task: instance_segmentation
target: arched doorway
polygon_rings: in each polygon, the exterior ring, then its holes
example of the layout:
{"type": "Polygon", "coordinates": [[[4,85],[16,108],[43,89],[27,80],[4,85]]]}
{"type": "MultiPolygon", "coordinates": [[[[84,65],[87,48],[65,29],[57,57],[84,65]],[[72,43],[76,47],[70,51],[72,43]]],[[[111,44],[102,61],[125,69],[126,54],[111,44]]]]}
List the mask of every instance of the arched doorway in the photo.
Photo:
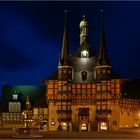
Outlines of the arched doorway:
{"type": "Polygon", "coordinates": [[[81,131],[87,131],[88,129],[88,127],[86,123],[82,123],[81,126],[81,131]]]}
{"type": "Polygon", "coordinates": [[[108,128],[108,124],[105,122],[100,122],[100,130],[107,130],[108,128]]]}
{"type": "Polygon", "coordinates": [[[62,122],[62,130],[67,130],[68,128],[68,124],[66,122],[62,122]]]}

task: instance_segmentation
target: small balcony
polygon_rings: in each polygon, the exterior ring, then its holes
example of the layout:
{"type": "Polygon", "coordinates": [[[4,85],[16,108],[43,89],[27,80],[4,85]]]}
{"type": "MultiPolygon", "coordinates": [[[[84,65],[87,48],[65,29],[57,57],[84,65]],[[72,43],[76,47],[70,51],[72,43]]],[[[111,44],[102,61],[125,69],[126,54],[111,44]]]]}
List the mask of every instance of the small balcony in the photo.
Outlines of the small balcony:
{"type": "Polygon", "coordinates": [[[57,110],[57,114],[72,114],[72,110],[57,110]]]}
{"type": "Polygon", "coordinates": [[[104,110],[96,110],[96,114],[111,114],[112,112],[112,110],[108,110],[110,109],[106,110],[108,109],[104,110]]]}

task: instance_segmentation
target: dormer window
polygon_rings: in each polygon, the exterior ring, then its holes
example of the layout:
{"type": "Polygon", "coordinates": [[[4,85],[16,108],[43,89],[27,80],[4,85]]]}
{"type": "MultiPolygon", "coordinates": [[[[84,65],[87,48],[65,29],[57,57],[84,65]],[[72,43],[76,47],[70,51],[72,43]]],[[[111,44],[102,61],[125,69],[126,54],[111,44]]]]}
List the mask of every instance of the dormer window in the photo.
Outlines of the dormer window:
{"type": "Polygon", "coordinates": [[[84,50],[81,52],[81,57],[84,58],[88,58],[89,56],[89,55],[88,51],[84,50]]]}

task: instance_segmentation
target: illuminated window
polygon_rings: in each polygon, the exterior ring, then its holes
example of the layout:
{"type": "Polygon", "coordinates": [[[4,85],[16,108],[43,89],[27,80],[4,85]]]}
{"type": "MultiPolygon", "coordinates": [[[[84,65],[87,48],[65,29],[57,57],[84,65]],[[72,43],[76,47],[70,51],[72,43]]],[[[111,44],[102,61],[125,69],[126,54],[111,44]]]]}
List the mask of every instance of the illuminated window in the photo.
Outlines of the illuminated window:
{"type": "Polygon", "coordinates": [[[102,110],[106,110],[106,108],[107,110],[106,105],[102,105],[102,110]]]}
{"type": "Polygon", "coordinates": [[[118,89],[116,89],[116,93],[119,93],[121,91],[118,89]]]}
{"type": "Polygon", "coordinates": [[[71,86],[68,86],[68,90],[71,90],[71,86]]]}
{"type": "Polygon", "coordinates": [[[71,110],[71,106],[69,104],[67,107],[68,110],[71,110]]]}
{"type": "Polygon", "coordinates": [[[102,70],[103,73],[106,73],[106,70],[102,70]]]}
{"type": "Polygon", "coordinates": [[[100,104],[96,105],[96,110],[100,110],[101,108],[100,104]]]}
{"type": "Polygon", "coordinates": [[[110,70],[108,70],[108,73],[110,73],[110,70]]]}
{"type": "Polygon", "coordinates": [[[63,73],[66,73],[66,70],[63,70],[63,73]]]}
{"type": "Polygon", "coordinates": [[[61,86],[58,86],[58,91],[61,91],[61,86]]]}
{"type": "Polygon", "coordinates": [[[90,94],[91,93],[91,89],[87,89],[87,93],[90,94]]]}
{"type": "Polygon", "coordinates": [[[82,89],[82,93],[86,94],[84,93],[86,93],[86,89],[82,89]]]}
{"type": "Polygon", "coordinates": [[[97,86],[97,91],[100,91],[100,85],[97,86]]]}
{"type": "Polygon", "coordinates": [[[87,130],[87,124],[86,123],[82,123],[81,128],[81,130],[87,130]]]}
{"type": "Polygon", "coordinates": [[[81,90],[79,89],[77,89],[77,93],[81,93],[81,90]]]}
{"type": "Polygon", "coordinates": [[[67,130],[68,125],[66,124],[68,123],[64,122],[62,124],[62,130],[67,130]]]}
{"type": "Polygon", "coordinates": [[[44,114],[44,112],[43,108],[39,108],[39,113],[40,115],[44,114]]]}
{"type": "Polygon", "coordinates": [[[89,56],[89,55],[88,51],[85,50],[81,52],[81,57],[84,58],[88,58],[89,56]]]}
{"type": "Polygon", "coordinates": [[[106,86],[104,84],[102,87],[102,91],[106,91],[106,86]]]}
{"type": "Polygon", "coordinates": [[[66,106],[64,104],[62,107],[62,110],[66,110],[66,106]]]}
{"type": "Polygon", "coordinates": [[[9,102],[9,112],[20,112],[21,110],[21,103],[19,102],[9,102]]]}
{"type": "Polygon", "coordinates": [[[67,86],[63,86],[63,91],[66,91],[67,90],[67,86]]]}
{"type": "Polygon", "coordinates": [[[107,86],[108,91],[110,91],[110,86],[107,86]]]}
{"type": "Polygon", "coordinates": [[[101,122],[100,127],[101,130],[107,130],[107,124],[105,122],[101,122]]]}
{"type": "Polygon", "coordinates": [[[38,113],[38,108],[34,108],[33,111],[34,115],[37,115],[38,113]]]}
{"type": "Polygon", "coordinates": [[[58,110],[61,110],[61,105],[58,105],[58,110]]]}

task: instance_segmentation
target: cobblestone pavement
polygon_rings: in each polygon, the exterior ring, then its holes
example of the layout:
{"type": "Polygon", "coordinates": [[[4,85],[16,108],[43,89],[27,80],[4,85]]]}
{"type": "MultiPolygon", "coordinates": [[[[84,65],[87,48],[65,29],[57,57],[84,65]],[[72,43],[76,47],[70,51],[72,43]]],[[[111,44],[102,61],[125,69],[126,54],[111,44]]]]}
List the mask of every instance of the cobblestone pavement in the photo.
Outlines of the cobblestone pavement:
{"type": "Polygon", "coordinates": [[[40,134],[44,136],[42,137],[35,137],[27,136],[21,137],[23,136],[17,137],[12,137],[12,131],[10,130],[0,130],[0,138],[3,139],[48,139],[46,140],[51,139],[108,139],[106,140],[111,139],[140,139],[140,128],[136,128],[134,129],[121,129],[118,131],[109,131],[93,132],[83,132],[85,131],[79,132],[72,132],[56,131],[41,131],[40,134]]]}

